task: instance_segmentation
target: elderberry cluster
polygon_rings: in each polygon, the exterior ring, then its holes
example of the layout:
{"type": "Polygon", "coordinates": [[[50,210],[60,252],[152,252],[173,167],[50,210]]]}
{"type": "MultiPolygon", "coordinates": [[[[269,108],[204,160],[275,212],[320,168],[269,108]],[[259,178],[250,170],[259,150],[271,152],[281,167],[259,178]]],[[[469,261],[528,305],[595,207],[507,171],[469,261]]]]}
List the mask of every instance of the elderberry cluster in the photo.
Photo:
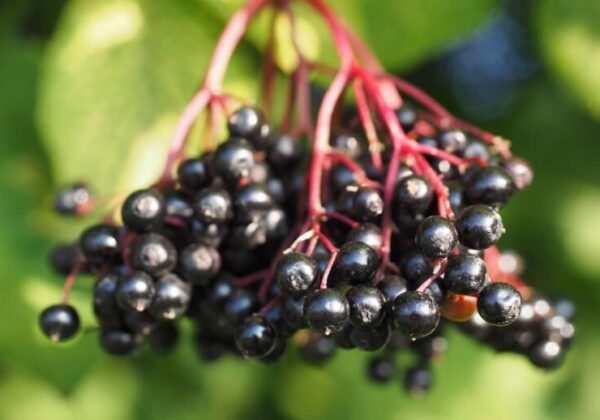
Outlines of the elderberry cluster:
{"type": "MultiPolygon", "coordinates": [[[[524,353],[539,367],[555,367],[574,332],[564,299],[552,306],[548,301],[521,295],[530,289],[491,265],[487,255],[505,232],[500,212],[516,191],[526,188],[533,178],[529,165],[519,158],[502,156],[491,145],[460,130],[432,126],[426,135],[418,130],[420,121],[414,109],[404,104],[397,112],[398,120],[412,142],[459,157],[469,165],[457,165],[435,155],[426,156],[438,183],[413,167],[408,156],[396,173],[392,201],[386,204],[382,190],[390,165],[390,150],[383,151],[383,169],[374,168],[365,140],[351,130],[339,130],[331,137],[330,148],[346,158],[328,163],[322,197],[324,211],[316,216],[307,210],[309,151],[299,140],[277,133],[256,108],[242,107],[229,116],[229,137],[214,150],[180,162],[174,179],[131,193],[121,206],[121,224],[111,221],[88,227],[76,243],[60,246],[51,255],[52,266],[60,273],[86,272],[96,276],[93,303],[102,348],[111,355],[134,355],[147,341],[157,351],[169,350],[178,342],[177,320],[184,317],[195,324],[197,349],[203,360],[212,361],[230,353],[269,363],[282,358],[290,342],[295,342],[307,362],[324,363],[340,348],[380,353],[368,364],[368,375],[374,382],[386,382],[397,375],[396,354],[407,349],[418,355],[418,363],[404,370],[404,385],[413,393],[426,391],[433,380],[428,365],[446,350],[445,330],[450,321],[462,323],[461,330],[496,348],[524,353]],[[392,211],[391,245],[385,249],[382,219],[387,205],[392,211]],[[448,209],[440,215],[439,199],[447,193],[448,209]],[[298,231],[304,220],[319,230],[298,231]],[[548,305],[542,315],[541,301],[548,305]]],[[[67,302],[49,307],[40,316],[42,331],[55,342],[70,339],[80,328],[77,312],[67,302]]],[[[58,192],[55,208],[60,214],[77,215],[93,200],[85,185],[78,184],[58,192]]]]}

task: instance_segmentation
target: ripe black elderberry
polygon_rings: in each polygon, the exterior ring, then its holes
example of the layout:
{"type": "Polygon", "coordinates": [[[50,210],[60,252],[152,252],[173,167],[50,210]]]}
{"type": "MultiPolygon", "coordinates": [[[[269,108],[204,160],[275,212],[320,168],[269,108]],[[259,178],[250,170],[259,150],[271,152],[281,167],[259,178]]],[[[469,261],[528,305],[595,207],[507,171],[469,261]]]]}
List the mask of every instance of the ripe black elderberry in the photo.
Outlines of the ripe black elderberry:
{"type": "Polygon", "coordinates": [[[277,263],[275,271],[275,277],[277,284],[283,293],[294,296],[302,295],[309,291],[314,284],[318,276],[318,270],[317,265],[314,259],[300,253],[292,252],[283,255],[277,263]]]}
{"type": "Polygon", "coordinates": [[[184,314],[188,307],[191,297],[191,285],[183,281],[176,275],[169,273],[157,280],[154,285],[155,293],[151,304],[149,308],[150,313],[157,319],[172,320],[184,314]]]}
{"type": "Polygon", "coordinates": [[[182,276],[186,280],[196,284],[206,284],[211,278],[217,274],[221,266],[220,254],[213,248],[200,243],[192,243],[183,249],[180,253],[179,263],[182,276]]]}
{"type": "Polygon", "coordinates": [[[79,242],[80,249],[87,260],[94,263],[99,263],[112,260],[120,254],[119,239],[119,233],[117,228],[110,225],[101,224],[90,227],[83,232],[80,237],[79,242]]]}
{"type": "Polygon", "coordinates": [[[504,228],[500,214],[490,207],[483,205],[473,205],[464,209],[459,215],[456,220],[456,228],[458,233],[459,241],[466,247],[479,250],[488,248],[496,243],[504,233],[504,228]]]}
{"type": "Polygon", "coordinates": [[[73,271],[79,262],[83,260],[83,256],[77,244],[64,244],[54,247],[51,251],[49,257],[49,262],[56,274],[67,275],[73,271]]]}
{"type": "Polygon", "coordinates": [[[412,212],[418,213],[423,212],[428,209],[433,197],[433,189],[427,180],[423,177],[412,175],[401,180],[396,187],[394,198],[394,202],[398,209],[406,210],[412,212]]]}
{"type": "Polygon", "coordinates": [[[100,337],[100,342],[101,346],[106,352],[115,356],[125,356],[133,354],[137,350],[138,350],[142,342],[141,337],[133,333],[123,330],[106,330],[101,332],[100,337]]]}
{"type": "Polygon", "coordinates": [[[372,352],[376,351],[384,347],[389,340],[391,333],[390,325],[386,322],[383,322],[379,324],[368,328],[364,328],[353,326],[350,332],[350,339],[353,345],[360,350],[372,352]]]}
{"type": "Polygon", "coordinates": [[[318,289],[308,294],[305,301],[304,308],[304,313],[309,327],[319,331],[326,335],[329,335],[341,330],[349,321],[349,305],[347,299],[341,294],[335,290],[331,289],[318,289]]]}
{"type": "Polygon", "coordinates": [[[501,167],[495,166],[487,166],[480,169],[469,177],[468,183],[466,187],[466,195],[471,203],[483,204],[498,207],[504,206],[511,198],[515,190],[515,185],[513,180],[509,173],[501,167]]]}
{"type": "Polygon", "coordinates": [[[254,315],[243,320],[237,328],[235,340],[238,349],[246,358],[258,358],[267,356],[274,348],[276,343],[276,332],[272,325],[262,316],[254,315]]]}
{"type": "Polygon", "coordinates": [[[177,179],[183,187],[191,191],[198,191],[210,185],[212,179],[207,159],[201,157],[197,158],[191,158],[183,161],[179,164],[177,172],[177,179]]]}
{"type": "Polygon", "coordinates": [[[223,224],[230,220],[233,216],[233,205],[229,193],[223,189],[218,187],[211,187],[202,190],[195,196],[192,205],[195,217],[207,224],[223,224]]]}
{"type": "Polygon", "coordinates": [[[147,274],[141,271],[135,271],[121,277],[118,283],[116,293],[116,300],[120,307],[125,310],[142,312],[149,308],[155,293],[154,283],[151,277],[147,274]]]}
{"type": "Polygon", "coordinates": [[[228,119],[228,125],[229,133],[233,136],[244,138],[250,141],[260,134],[261,127],[264,123],[264,117],[261,111],[253,107],[246,106],[248,107],[241,107],[231,114],[228,119]]]}
{"type": "Polygon", "coordinates": [[[345,295],[349,304],[349,320],[354,326],[364,328],[375,326],[381,322],[385,315],[384,309],[385,301],[385,297],[378,288],[368,286],[360,285],[352,287],[345,295]]]}
{"type": "Polygon", "coordinates": [[[251,169],[255,162],[252,148],[246,139],[234,137],[224,142],[216,149],[213,162],[214,171],[218,175],[230,185],[234,186],[238,184],[240,180],[249,178],[251,169]]]}
{"type": "Polygon", "coordinates": [[[172,270],[175,266],[177,262],[177,252],[175,247],[172,242],[162,235],[154,233],[151,233],[142,235],[134,241],[131,247],[130,263],[133,269],[142,270],[152,275],[157,276],[172,270]]]}
{"type": "Polygon", "coordinates": [[[422,253],[418,251],[412,251],[403,256],[400,266],[402,277],[406,279],[411,287],[415,287],[419,285],[433,274],[433,266],[429,258],[428,258],[422,253]]]}
{"type": "Polygon", "coordinates": [[[477,306],[480,316],[489,323],[494,325],[503,326],[511,324],[518,318],[521,308],[522,298],[519,292],[512,286],[506,283],[499,282],[492,283],[484,288],[479,295],[477,306]]]}
{"type": "Polygon", "coordinates": [[[378,259],[377,255],[373,249],[364,243],[358,242],[350,242],[343,245],[340,249],[335,260],[332,270],[332,275],[337,283],[364,284],[369,282],[373,277],[377,269],[378,259]]]}
{"type": "Polygon", "coordinates": [[[59,342],[68,340],[71,338],[78,332],[80,324],[79,317],[76,311],[72,306],[65,304],[57,304],[46,308],[40,315],[39,320],[39,324],[42,331],[49,339],[55,342],[59,342]]]}
{"type": "Polygon", "coordinates": [[[417,291],[409,291],[398,296],[394,302],[392,310],[392,318],[395,325],[399,328],[412,340],[422,338],[432,333],[437,328],[440,317],[440,312],[438,306],[432,297],[425,293],[417,291]]]}
{"type": "Polygon", "coordinates": [[[121,211],[123,222],[127,227],[135,231],[139,231],[143,232],[155,229],[160,226],[164,218],[166,209],[164,199],[160,191],[153,188],[151,189],[139,190],[134,192],[128,196],[123,205],[121,211]]]}
{"type": "Polygon", "coordinates": [[[439,216],[428,216],[419,226],[417,232],[415,241],[421,252],[430,258],[436,259],[447,257],[458,243],[458,237],[455,227],[449,220],[439,216]]]}
{"type": "Polygon", "coordinates": [[[451,291],[458,294],[474,294],[479,293],[484,286],[486,281],[487,271],[485,263],[480,257],[474,255],[463,253],[464,254],[453,255],[449,257],[445,270],[443,281],[446,288],[451,291]]]}
{"type": "MultiPolygon", "coordinates": [[[[384,127],[376,111],[372,115],[381,149],[353,126],[362,122],[355,106],[341,107],[344,116],[338,131],[332,136],[319,172],[310,166],[311,157],[301,140],[278,132],[255,107],[242,107],[228,116],[229,137],[214,150],[182,160],[174,178],[168,164],[163,177],[151,187],[130,193],[121,208],[123,226],[99,223],[83,232],[78,243],[59,248],[50,259],[56,271],[69,276],[68,288],[77,272],[97,274],[92,303],[100,332],[100,344],[107,353],[124,356],[136,353],[146,342],[154,352],[171,351],[180,337],[177,320],[184,316],[194,323],[195,343],[200,359],[212,362],[227,354],[243,355],[267,364],[280,360],[291,343],[299,345],[303,360],[320,365],[331,359],[337,348],[383,352],[368,365],[368,376],[375,382],[387,382],[398,372],[405,371],[404,384],[411,393],[425,392],[433,383],[429,364],[446,351],[445,324],[461,320],[460,330],[492,348],[526,355],[533,364],[548,370],[559,365],[573,340],[573,304],[536,295],[522,305],[520,292],[506,283],[492,283],[486,271],[519,287],[520,264],[508,264],[506,255],[491,248],[505,232],[498,210],[509,201],[513,193],[528,186],[532,178],[531,167],[519,158],[508,157],[487,135],[481,136],[467,124],[444,127],[427,111],[404,104],[395,112],[403,129],[410,137],[401,141],[401,161],[395,174],[390,173],[395,156],[384,127]],[[411,367],[395,365],[405,357],[395,357],[398,351],[412,351],[418,363],[411,367]],[[454,225],[446,211],[450,206],[457,216],[454,225]]],[[[77,332],[80,320],[69,305],[54,305],[42,313],[39,324],[45,335],[56,341],[67,340],[77,332]]],[[[59,212],[82,216],[92,208],[91,198],[78,199],[78,185],[62,191],[59,212]]],[[[318,158],[319,147],[311,152],[318,158]]]]}
{"type": "Polygon", "coordinates": [[[398,296],[407,291],[407,285],[405,281],[400,276],[388,274],[376,285],[381,292],[384,298],[384,307],[387,312],[390,313],[393,305],[393,303],[398,296]]]}
{"type": "Polygon", "coordinates": [[[382,214],[384,205],[382,197],[377,190],[371,187],[363,187],[365,186],[359,188],[353,195],[353,200],[352,213],[358,220],[367,221],[374,219],[382,214]]]}
{"type": "Polygon", "coordinates": [[[346,242],[358,242],[363,243],[371,247],[375,252],[379,252],[383,244],[383,238],[381,233],[381,229],[376,225],[371,223],[363,223],[352,229],[348,234],[346,238],[346,242]]]}

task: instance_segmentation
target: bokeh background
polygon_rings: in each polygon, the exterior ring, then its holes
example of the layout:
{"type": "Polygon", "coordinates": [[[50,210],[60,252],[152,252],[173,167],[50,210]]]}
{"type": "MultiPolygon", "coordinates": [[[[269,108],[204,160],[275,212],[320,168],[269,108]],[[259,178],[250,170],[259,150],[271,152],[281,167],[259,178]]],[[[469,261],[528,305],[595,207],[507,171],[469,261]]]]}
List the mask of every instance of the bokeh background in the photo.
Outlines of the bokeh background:
{"type": "MultiPolygon", "coordinates": [[[[158,357],[145,352],[135,359],[117,360],[100,354],[93,332],[58,347],[47,342],[35,328],[38,310],[59,299],[62,280],[45,268],[46,251],[56,242],[74,239],[82,224],[58,219],[49,210],[54,187],[85,178],[99,194],[127,190],[149,182],[157,172],[177,116],[199,80],[220,29],[240,0],[5,0],[0,3],[0,385],[0,419],[272,419],[402,419],[600,419],[600,141],[600,2],[596,0],[419,0],[336,0],[331,2],[367,40],[389,68],[428,89],[457,114],[512,140],[515,152],[530,160],[537,176],[532,188],[516,197],[503,213],[508,229],[501,246],[519,251],[527,260],[526,280],[550,295],[567,295],[578,303],[576,342],[563,368],[550,374],[537,370],[519,356],[494,353],[451,331],[448,355],[434,367],[436,385],[429,395],[413,400],[401,390],[400,381],[383,387],[366,382],[363,367],[368,355],[340,352],[332,363],[320,368],[306,366],[293,350],[282,362],[269,368],[231,358],[214,365],[200,363],[186,334],[175,354],[158,357]]],[[[244,42],[229,74],[229,89],[245,96],[255,94],[265,27],[259,23],[244,42]]],[[[308,13],[301,16],[304,48],[315,56],[332,56],[325,37],[308,13]]],[[[73,298],[88,327],[94,326],[89,307],[91,278],[80,278],[73,298]]],[[[277,59],[284,70],[291,59],[281,47],[277,59]]],[[[289,28],[283,21],[276,30],[283,39],[289,28]]]]}

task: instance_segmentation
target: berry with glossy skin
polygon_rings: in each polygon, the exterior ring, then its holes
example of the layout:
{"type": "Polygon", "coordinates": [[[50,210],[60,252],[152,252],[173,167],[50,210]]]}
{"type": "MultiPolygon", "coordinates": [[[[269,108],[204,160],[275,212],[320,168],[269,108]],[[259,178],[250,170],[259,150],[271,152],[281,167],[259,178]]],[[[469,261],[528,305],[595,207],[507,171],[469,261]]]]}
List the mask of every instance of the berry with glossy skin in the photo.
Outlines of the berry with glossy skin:
{"type": "Polygon", "coordinates": [[[64,275],[68,275],[74,270],[78,263],[83,257],[77,244],[62,244],[53,248],[50,253],[49,258],[50,265],[57,274],[64,275]]]}
{"type": "Polygon", "coordinates": [[[136,351],[141,345],[141,337],[133,333],[122,330],[103,330],[100,335],[100,343],[103,350],[112,355],[117,356],[125,356],[130,355],[136,351]]]}
{"type": "Polygon", "coordinates": [[[111,260],[120,255],[119,236],[119,232],[117,228],[113,226],[104,224],[99,224],[86,229],[81,235],[79,241],[80,249],[87,260],[94,263],[98,263],[111,260]]]}
{"type": "Polygon", "coordinates": [[[188,197],[180,191],[176,190],[168,190],[163,192],[163,196],[165,205],[165,222],[172,223],[174,219],[184,222],[189,223],[193,215],[193,208],[191,207],[191,203],[188,197]]]}
{"type": "Polygon", "coordinates": [[[53,206],[56,212],[64,216],[75,216],[85,212],[87,206],[91,204],[92,197],[90,192],[86,185],[81,183],[76,183],[60,190],[55,194],[53,206]]]}
{"type": "Polygon", "coordinates": [[[210,185],[212,179],[209,166],[206,158],[200,157],[196,158],[192,158],[182,161],[179,165],[177,171],[177,179],[182,186],[183,187],[191,191],[198,191],[210,185]]]}
{"type": "Polygon", "coordinates": [[[358,219],[362,221],[368,221],[376,218],[382,214],[384,205],[382,197],[375,188],[362,186],[353,194],[353,199],[352,214],[358,219]]]}
{"type": "Polygon", "coordinates": [[[238,184],[240,180],[249,178],[251,169],[255,162],[252,148],[249,142],[242,138],[233,137],[218,146],[215,152],[213,163],[214,172],[218,175],[230,185],[234,186],[238,184]]]}
{"type": "Polygon", "coordinates": [[[287,296],[283,298],[282,311],[282,316],[284,321],[292,328],[296,330],[308,327],[304,315],[304,310],[305,296],[287,296]]]}
{"type": "Polygon", "coordinates": [[[264,212],[274,207],[274,201],[265,185],[256,183],[250,183],[243,186],[237,190],[234,196],[234,204],[236,219],[240,221],[250,221],[258,212],[264,212]]]}
{"type": "Polygon", "coordinates": [[[443,132],[439,135],[438,140],[439,147],[447,152],[451,153],[455,153],[460,152],[464,150],[467,144],[467,138],[464,132],[457,130],[449,130],[443,132]]]}
{"type": "Polygon", "coordinates": [[[419,395],[423,394],[428,391],[431,387],[433,380],[431,372],[426,366],[419,366],[408,369],[404,378],[404,386],[408,392],[412,395],[419,395]]]}
{"type": "Polygon", "coordinates": [[[223,310],[223,315],[230,325],[235,327],[239,322],[252,313],[256,303],[256,299],[253,293],[244,289],[235,289],[226,301],[223,310]]]}
{"type": "Polygon", "coordinates": [[[392,318],[396,326],[402,330],[411,340],[422,338],[434,332],[438,325],[440,317],[440,311],[438,305],[431,296],[425,293],[417,291],[409,291],[398,296],[394,302],[392,310],[392,318]]]}
{"type": "Polygon", "coordinates": [[[73,337],[78,332],[80,325],[80,321],[77,311],[71,306],[67,304],[57,304],[48,307],[40,314],[39,321],[40,328],[46,337],[55,342],[59,342],[66,341],[73,337]]]}
{"type": "Polygon", "coordinates": [[[522,299],[521,295],[514,287],[509,284],[500,282],[490,284],[483,289],[479,295],[477,305],[478,311],[482,318],[491,324],[498,326],[505,326],[510,324],[517,320],[521,309],[522,299]]]}
{"type": "Polygon", "coordinates": [[[248,106],[245,106],[238,109],[229,116],[228,121],[228,129],[231,136],[239,137],[247,139],[250,141],[255,137],[259,136],[262,127],[265,122],[265,119],[261,111],[256,108],[248,106]]]}
{"type": "Polygon", "coordinates": [[[298,296],[303,295],[311,289],[318,277],[318,270],[317,265],[314,259],[303,254],[295,252],[290,252],[282,256],[278,261],[275,270],[275,279],[281,291],[287,295],[298,296]]]}
{"type": "Polygon", "coordinates": [[[309,293],[306,298],[304,306],[304,313],[308,324],[311,328],[319,331],[326,335],[329,335],[341,330],[349,321],[349,305],[347,299],[337,291],[332,289],[319,289],[309,293]]]}
{"type": "Polygon", "coordinates": [[[391,312],[392,307],[394,302],[397,297],[408,290],[407,285],[404,279],[399,276],[391,274],[386,274],[384,278],[377,284],[377,287],[381,292],[384,298],[384,307],[386,311],[391,312]]]}
{"type": "Polygon", "coordinates": [[[488,166],[479,169],[474,174],[470,176],[466,188],[466,195],[471,203],[488,205],[500,208],[507,204],[515,191],[516,187],[512,178],[508,172],[502,168],[497,166],[488,166]]]}
{"type": "Polygon", "coordinates": [[[246,318],[238,325],[235,338],[236,346],[245,358],[259,358],[267,356],[275,347],[276,341],[276,332],[272,325],[263,317],[258,315],[254,315],[246,318]]]}
{"type": "Polygon", "coordinates": [[[431,282],[429,286],[425,289],[425,293],[431,296],[438,305],[442,305],[446,299],[448,292],[444,286],[440,279],[434,280],[436,281],[431,282]]]}
{"type": "Polygon", "coordinates": [[[157,319],[172,320],[177,318],[184,314],[188,307],[191,297],[192,290],[190,284],[182,280],[174,274],[170,273],[165,275],[154,283],[155,292],[153,300],[149,308],[150,313],[157,319]]]}
{"type": "Polygon", "coordinates": [[[301,150],[298,142],[292,137],[288,135],[281,135],[275,139],[267,153],[267,160],[275,172],[280,173],[286,173],[295,168],[301,159],[301,150]]]}
{"type": "Polygon", "coordinates": [[[380,323],[384,319],[385,313],[384,311],[385,297],[378,288],[368,286],[360,285],[350,288],[346,294],[346,298],[349,304],[349,321],[355,326],[365,328],[374,326],[380,323]]]}
{"type": "Polygon", "coordinates": [[[191,242],[200,243],[213,248],[218,248],[222,243],[229,232],[228,228],[222,225],[211,223],[206,223],[197,219],[191,219],[188,225],[187,233],[191,242]]]}
{"type": "Polygon", "coordinates": [[[389,358],[385,357],[378,357],[373,359],[369,362],[368,367],[367,373],[370,380],[376,383],[386,383],[390,381],[395,374],[396,370],[393,360],[389,358]]]}
{"type": "Polygon", "coordinates": [[[447,257],[458,243],[458,235],[454,226],[448,219],[438,216],[429,216],[421,222],[417,231],[415,240],[416,244],[423,254],[432,259],[438,259],[447,257]]]}
{"type": "Polygon", "coordinates": [[[337,283],[364,284],[369,282],[373,277],[377,269],[378,263],[378,257],[374,250],[366,244],[359,242],[350,242],[343,245],[340,249],[336,257],[331,273],[337,283]]]}
{"type": "Polygon", "coordinates": [[[365,244],[371,247],[374,251],[378,253],[380,251],[383,244],[383,238],[381,233],[381,229],[376,225],[371,223],[362,223],[351,230],[348,234],[346,238],[346,242],[360,242],[365,244]]]}
{"type": "Polygon", "coordinates": [[[228,222],[233,216],[233,206],[231,198],[228,192],[221,188],[217,187],[210,187],[202,190],[194,197],[192,205],[195,217],[207,224],[222,224],[228,222]]]}
{"type": "Polygon", "coordinates": [[[447,263],[443,280],[445,287],[449,290],[457,294],[469,295],[479,293],[486,283],[487,270],[486,265],[483,259],[475,255],[463,253],[464,254],[453,255],[449,257],[447,263]]]}
{"type": "Polygon", "coordinates": [[[142,312],[149,308],[155,293],[154,283],[151,277],[143,271],[135,271],[125,275],[120,278],[117,286],[116,297],[117,302],[121,308],[125,310],[142,312]]]}
{"type": "Polygon", "coordinates": [[[447,184],[448,188],[449,196],[449,201],[453,211],[455,214],[459,214],[463,210],[465,206],[464,187],[460,182],[451,182],[447,184]]]}
{"type": "Polygon", "coordinates": [[[495,244],[500,239],[504,232],[504,228],[501,217],[497,211],[488,206],[478,204],[467,207],[458,216],[455,223],[460,243],[469,248],[480,250],[485,249],[495,244]]]}
{"type": "Polygon", "coordinates": [[[409,285],[414,288],[416,287],[428,278],[433,274],[433,266],[429,258],[428,258],[422,253],[418,251],[412,251],[406,254],[405,254],[401,261],[400,266],[402,277],[406,279],[409,285]]]}
{"type": "Polygon", "coordinates": [[[390,325],[386,322],[383,322],[377,325],[367,328],[352,327],[350,334],[350,339],[353,345],[360,350],[372,352],[383,348],[388,343],[391,333],[390,325]]]}
{"type": "Polygon", "coordinates": [[[94,295],[94,300],[93,305],[95,314],[100,317],[104,315],[111,315],[118,312],[118,307],[116,297],[119,277],[116,274],[110,273],[98,278],[95,283],[93,297],[94,295]]]}
{"type": "Polygon", "coordinates": [[[122,206],[121,211],[121,216],[124,224],[132,230],[143,232],[155,229],[160,226],[166,213],[166,209],[164,199],[161,192],[156,189],[152,188],[135,191],[128,196],[122,206]]]}
{"type": "Polygon", "coordinates": [[[200,243],[193,243],[182,249],[180,253],[179,264],[182,276],[186,280],[196,284],[206,284],[211,278],[217,274],[221,267],[221,260],[219,252],[215,249],[200,243]]]}
{"type": "Polygon", "coordinates": [[[517,189],[521,190],[526,188],[532,183],[533,179],[533,172],[531,167],[528,162],[521,158],[514,156],[510,158],[501,162],[501,166],[508,172],[513,180],[517,189]]]}
{"type": "Polygon", "coordinates": [[[394,202],[398,210],[406,210],[412,212],[418,213],[426,211],[430,205],[433,198],[433,189],[427,180],[419,176],[413,175],[404,178],[397,184],[394,195],[394,202]]]}
{"type": "Polygon", "coordinates": [[[150,233],[139,236],[133,243],[131,248],[130,261],[132,268],[138,270],[142,270],[152,275],[157,276],[172,270],[175,266],[177,261],[177,250],[171,241],[162,235],[154,233],[150,233]]]}

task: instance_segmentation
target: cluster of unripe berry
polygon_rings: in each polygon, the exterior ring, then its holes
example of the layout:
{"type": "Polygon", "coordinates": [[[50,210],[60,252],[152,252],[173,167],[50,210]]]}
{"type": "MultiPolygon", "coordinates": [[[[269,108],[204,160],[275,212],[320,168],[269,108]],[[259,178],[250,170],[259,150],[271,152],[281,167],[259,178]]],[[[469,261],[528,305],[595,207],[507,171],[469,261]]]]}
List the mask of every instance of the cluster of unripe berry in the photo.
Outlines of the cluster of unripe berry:
{"type": "MultiPolygon", "coordinates": [[[[384,171],[374,169],[364,141],[352,131],[333,134],[329,145],[340,157],[330,164],[321,194],[324,211],[317,216],[318,231],[298,229],[307,215],[307,185],[310,144],[276,132],[257,109],[243,106],[228,117],[229,137],[214,150],[179,162],[176,177],[130,194],[121,206],[122,225],[111,220],[86,229],[76,243],[56,248],[50,260],[59,273],[88,272],[96,277],[93,300],[102,349],[113,355],[135,354],[145,342],[160,351],[171,349],[177,341],[177,320],[187,318],[196,324],[198,351],[204,360],[216,360],[228,352],[268,363],[283,357],[290,341],[296,342],[307,362],[324,363],[337,348],[381,352],[368,366],[369,378],[382,383],[396,375],[395,353],[408,348],[419,354],[419,363],[406,371],[404,383],[411,392],[425,391],[430,384],[429,362],[444,352],[446,344],[443,333],[449,320],[461,323],[461,330],[499,349],[525,352],[537,366],[553,367],[562,359],[562,350],[574,335],[565,300],[540,315],[539,299],[511,273],[500,274],[487,257],[505,231],[499,211],[516,191],[529,186],[533,174],[525,161],[495,153],[492,146],[457,129],[439,129],[419,134],[417,112],[405,105],[396,112],[402,128],[417,143],[473,163],[462,167],[435,155],[427,158],[443,190],[434,188],[430,178],[415,173],[407,161],[397,171],[392,203],[385,203],[382,187],[390,157],[383,153],[384,171]],[[393,224],[390,249],[384,249],[381,221],[385,206],[391,204],[393,224]],[[439,211],[440,191],[446,191],[448,206],[442,216],[439,211]]],[[[41,330],[54,341],[68,340],[80,329],[78,314],[66,301],[48,308],[40,316],[41,330]]],[[[58,213],[74,215],[85,213],[93,200],[85,186],[77,185],[59,191],[54,205],[58,213]]]]}

